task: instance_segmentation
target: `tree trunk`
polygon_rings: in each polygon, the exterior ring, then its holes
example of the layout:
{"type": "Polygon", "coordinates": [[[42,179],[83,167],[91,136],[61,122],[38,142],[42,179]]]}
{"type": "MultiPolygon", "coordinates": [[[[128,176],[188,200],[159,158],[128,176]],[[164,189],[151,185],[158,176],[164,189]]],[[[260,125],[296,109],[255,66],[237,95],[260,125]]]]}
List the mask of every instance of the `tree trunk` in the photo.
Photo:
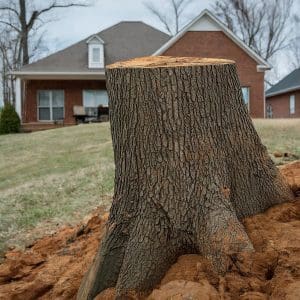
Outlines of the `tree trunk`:
{"type": "Polygon", "coordinates": [[[219,273],[226,272],[227,256],[238,251],[253,250],[252,245],[240,221],[244,218],[264,211],[272,205],[293,199],[293,194],[282,179],[256,132],[242,99],[242,95],[234,61],[191,58],[148,57],[115,64],[107,68],[107,81],[110,100],[110,117],[116,169],[115,174],[115,193],[105,236],[102,241],[100,249],[91,268],[82,282],[77,299],[91,299],[104,289],[115,286],[120,300],[132,293],[143,293],[151,290],[180,255],[191,253],[199,253],[209,258],[219,273]]]}
{"type": "Polygon", "coordinates": [[[27,15],[26,8],[26,0],[19,0],[19,10],[20,8],[19,16],[19,20],[21,27],[21,37],[20,46],[22,50],[22,65],[30,64],[29,63],[29,55],[28,36],[28,30],[26,16],[27,15]]]}

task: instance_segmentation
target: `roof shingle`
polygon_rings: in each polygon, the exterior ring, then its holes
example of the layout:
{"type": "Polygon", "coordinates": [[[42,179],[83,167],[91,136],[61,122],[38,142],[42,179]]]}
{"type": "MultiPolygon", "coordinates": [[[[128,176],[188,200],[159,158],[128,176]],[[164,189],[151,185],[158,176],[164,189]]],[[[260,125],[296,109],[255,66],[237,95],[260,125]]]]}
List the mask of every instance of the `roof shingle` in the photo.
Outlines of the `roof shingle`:
{"type": "Polygon", "coordinates": [[[276,84],[266,91],[266,96],[268,97],[275,95],[281,94],[286,92],[289,91],[300,89],[300,68],[298,69],[297,69],[292,72],[285,77],[276,84]]]}
{"type": "MultiPolygon", "coordinates": [[[[169,40],[170,36],[140,21],[123,21],[96,34],[105,42],[105,64],[107,65],[117,61],[126,60],[131,58],[145,56],[153,54],[156,50],[169,40]]],[[[24,72],[98,72],[102,69],[92,69],[88,68],[88,52],[87,41],[91,36],[77,43],[44,58],[36,62],[23,66],[20,71],[24,72]]]]}

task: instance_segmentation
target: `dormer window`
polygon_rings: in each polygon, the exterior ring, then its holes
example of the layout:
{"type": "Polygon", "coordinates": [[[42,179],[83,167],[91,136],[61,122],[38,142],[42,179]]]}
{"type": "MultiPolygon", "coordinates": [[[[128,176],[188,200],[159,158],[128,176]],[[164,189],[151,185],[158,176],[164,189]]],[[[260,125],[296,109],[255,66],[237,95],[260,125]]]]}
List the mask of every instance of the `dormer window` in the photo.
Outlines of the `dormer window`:
{"type": "Polygon", "coordinates": [[[88,39],[87,43],[88,45],[88,56],[89,68],[104,68],[104,43],[102,39],[101,39],[96,35],[88,39]]]}

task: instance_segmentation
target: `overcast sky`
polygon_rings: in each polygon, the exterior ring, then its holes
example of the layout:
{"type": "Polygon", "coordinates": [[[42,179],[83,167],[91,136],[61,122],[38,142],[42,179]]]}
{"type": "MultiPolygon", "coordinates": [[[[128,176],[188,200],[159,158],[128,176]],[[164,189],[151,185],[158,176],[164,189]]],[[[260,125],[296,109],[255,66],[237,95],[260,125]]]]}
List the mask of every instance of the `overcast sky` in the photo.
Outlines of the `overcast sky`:
{"type": "MultiPolygon", "coordinates": [[[[164,29],[159,22],[147,9],[143,4],[147,0],[94,0],[94,4],[92,7],[84,8],[74,8],[62,11],[63,10],[56,10],[58,21],[47,24],[47,35],[49,43],[49,50],[52,52],[78,41],[105,28],[124,20],[143,21],[148,24],[156,27],[164,31],[164,29]]],[[[199,14],[204,8],[210,8],[214,1],[212,0],[197,0],[188,6],[186,15],[184,17],[184,21],[188,21],[199,14]]],[[[150,1],[159,7],[163,7],[165,1],[161,0],[152,0],[150,1]]]]}

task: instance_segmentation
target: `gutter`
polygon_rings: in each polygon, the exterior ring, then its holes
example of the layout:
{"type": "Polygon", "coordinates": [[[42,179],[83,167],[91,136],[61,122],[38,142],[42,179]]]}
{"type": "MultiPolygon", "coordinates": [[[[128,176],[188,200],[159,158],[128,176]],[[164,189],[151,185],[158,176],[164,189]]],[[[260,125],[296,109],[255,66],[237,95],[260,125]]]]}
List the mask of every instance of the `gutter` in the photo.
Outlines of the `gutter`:
{"type": "Polygon", "coordinates": [[[268,63],[268,65],[257,65],[257,71],[260,72],[264,72],[272,69],[272,65],[271,67],[268,63]]]}
{"type": "Polygon", "coordinates": [[[85,72],[40,72],[20,71],[14,71],[9,74],[18,77],[16,78],[31,79],[84,79],[105,79],[105,71],[85,72]]]}
{"type": "Polygon", "coordinates": [[[27,71],[14,71],[9,74],[11,74],[16,76],[29,75],[105,75],[105,72],[101,71],[102,72],[37,72],[31,71],[33,72],[27,71]]]}
{"type": "Polygon", "coordinates": [[[276,92],[266,93],[266,97],[270,97],[286,93],[291,92],[296,90],[300,90],[300,84],[299,86],[295,86],[290,88],[284,89],[276,92]]]}

